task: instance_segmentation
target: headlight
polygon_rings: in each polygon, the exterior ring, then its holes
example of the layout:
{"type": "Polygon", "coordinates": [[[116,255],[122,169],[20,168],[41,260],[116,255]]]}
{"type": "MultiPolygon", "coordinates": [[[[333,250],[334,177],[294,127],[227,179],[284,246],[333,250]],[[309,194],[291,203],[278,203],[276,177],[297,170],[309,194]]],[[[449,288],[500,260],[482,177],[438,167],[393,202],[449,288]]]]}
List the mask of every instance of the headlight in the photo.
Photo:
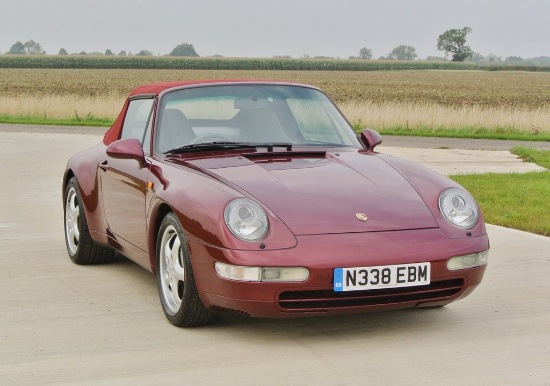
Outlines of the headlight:
{"type": "Polygon", "coordinates": [[[458,227],[467,229],[472,227],[477,223],[479,216],[478,206],[472,196],[465,191],[455,188],[451,188],[442,193],[439,199],[439,206],[440,210],[446,219],[454,225],[458,227]]]}
{"type": "Polygon", "coordinates": [[[265,211],[257,204],[253,200],[241,198],[232,201],[225,207],[224,215],[225,223],[232,233],[239,238],[246,241],[256,241],[262,239],[266,234],[269,228],[269,222],[265,211]]]}

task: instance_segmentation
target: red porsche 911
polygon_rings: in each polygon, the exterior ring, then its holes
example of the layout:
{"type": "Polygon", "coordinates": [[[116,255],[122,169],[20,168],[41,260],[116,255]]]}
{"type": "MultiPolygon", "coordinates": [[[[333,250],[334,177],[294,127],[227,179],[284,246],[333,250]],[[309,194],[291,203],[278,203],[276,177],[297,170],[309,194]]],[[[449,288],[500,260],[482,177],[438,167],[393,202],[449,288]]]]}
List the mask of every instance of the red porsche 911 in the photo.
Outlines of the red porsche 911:
{"type": "Polygon", "coordinates": [[[63,177],[64,229],[68,254],[75,264],[94,264],[106,262],[118,251],[156,275],[161,306],[168,320],[176,326],[197,326],[212,322],[220,311],[247,316],[272,318],[352,313],[384,309],[441,306],[469,295],[481,281],[487,264],[489,241],[480,209],[471,195],[455,182],[414,163],[373,151],[382,139],[376,131],[366,129],[358,136],[328,96],[313,86],[279,82],[230,80],[149,84],[135,89],[128,97],[117,120],[97,146],[72,156],[63,177]]]}

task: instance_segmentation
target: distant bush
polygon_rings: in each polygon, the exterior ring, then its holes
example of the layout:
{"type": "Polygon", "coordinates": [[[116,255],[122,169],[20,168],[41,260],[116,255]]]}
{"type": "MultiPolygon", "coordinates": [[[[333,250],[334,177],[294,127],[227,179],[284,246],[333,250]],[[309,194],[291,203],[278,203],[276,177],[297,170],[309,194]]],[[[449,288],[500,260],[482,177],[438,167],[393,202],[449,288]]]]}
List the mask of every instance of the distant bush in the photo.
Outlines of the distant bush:
{"type": "Polygon", "coordinates": [[[510,65],[501,64],[497,65],[493,65],[480,67],[480,69],[491,71],[523,71],[544,72],[550,72],[550,66],[544,66],[522,65],[510,65]]]}

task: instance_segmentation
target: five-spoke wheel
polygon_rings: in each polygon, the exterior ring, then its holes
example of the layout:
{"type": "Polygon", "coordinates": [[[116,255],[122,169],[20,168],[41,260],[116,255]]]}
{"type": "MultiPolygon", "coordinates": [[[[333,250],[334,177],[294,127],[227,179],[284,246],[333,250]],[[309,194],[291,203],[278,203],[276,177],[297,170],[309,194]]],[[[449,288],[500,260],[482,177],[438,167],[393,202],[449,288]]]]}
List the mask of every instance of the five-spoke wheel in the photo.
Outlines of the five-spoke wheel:
{"type": "Polygon", "coordinates": [[[114,253],[112,249],[98,244],[92,240],[88,228],[80,192],[76,178],[74,177],[67,183],[65,194],[65,203],[64,207],[65,213],[64,220],[65,238],[67,250],[71,260],[77,264],[94,264],[103,263],[111,259],[114,253]]]}
{"type": "Polygon", "coordinates": [[[172,324],[183,327],[197,326],[209,323],[215,319],[215,313],[204,306],[201,301],[195,283],[189,252],[184,234],[178,219],[173,213],[169,213],[162,221],[157,238],[157,281],[162,308],[167,318],[172,324]]]}

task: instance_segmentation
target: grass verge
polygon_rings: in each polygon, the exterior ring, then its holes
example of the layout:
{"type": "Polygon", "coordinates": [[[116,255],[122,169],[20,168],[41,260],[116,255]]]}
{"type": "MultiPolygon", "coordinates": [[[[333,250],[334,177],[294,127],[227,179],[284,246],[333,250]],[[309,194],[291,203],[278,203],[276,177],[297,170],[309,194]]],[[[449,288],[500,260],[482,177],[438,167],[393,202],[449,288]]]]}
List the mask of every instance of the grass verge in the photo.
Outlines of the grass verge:
{"type": "Polygon", "coordinates": [[[462,138],[481,139],[508,140],[539,141],[550,141],[550,133],[526,132],[520,132],[516,130],[503,128],[491,130],[474,127],[465,127],[460,129],[444,128],[435,128],[437,129],[422,127],[407,128],[399,127],[379,129],[380,134],[385,135],[419,136],[424,137],[462,138]]]}
{"type": "Polygon", "coordinates": [[[68,118],[52,118],[46,117],[24,116],[10,116],[0,115],[0,123],[19,124],[47,125],[70,126],[90,126],[107,127],[111,126],[114,121],[109,118],[100,118],[92,116],[68,118]]]}
{"type": "MultiPolygon", "coordinates": [[[[380,128],[376,130],[382,135],[410,136],[427,137],[456,138],[484,139],[503,140],[536,141],[550,141],[550,133],[542,133],[537,131],[529,132],[521,131],[511,128],[502,128],[490,129],[475,127],[463,127],[458,129],[442,127],[441,128],[423,127],[425,126],[413,127],[393,126],[391,127],[380,128]]],[[[358,134],[365,128],[363,123],[353,125],[354,129],[358,134]]]]}
{"type": "Polygon", "coordinates": [[[550,151],[542,151],[531,148],[519,147],[515,147],[510,151],[519,157],[526,162],[531,162],[550,170],[550,151]]]}
{"type": "MultiPolygon", "coordinates": [[[[550,171],[519,174],[515,173],[505,174],[454,175],[450,177],[459,183],[472,193],[478,202],[488,223],[521,230],[546,236],[550,236],[550,190],[550,171]]],[[[533,162],[548,169],[550,165],[550,151],[541,151],[520,147],[515,147],[512,152],[528,162],[533,162]]]]}

